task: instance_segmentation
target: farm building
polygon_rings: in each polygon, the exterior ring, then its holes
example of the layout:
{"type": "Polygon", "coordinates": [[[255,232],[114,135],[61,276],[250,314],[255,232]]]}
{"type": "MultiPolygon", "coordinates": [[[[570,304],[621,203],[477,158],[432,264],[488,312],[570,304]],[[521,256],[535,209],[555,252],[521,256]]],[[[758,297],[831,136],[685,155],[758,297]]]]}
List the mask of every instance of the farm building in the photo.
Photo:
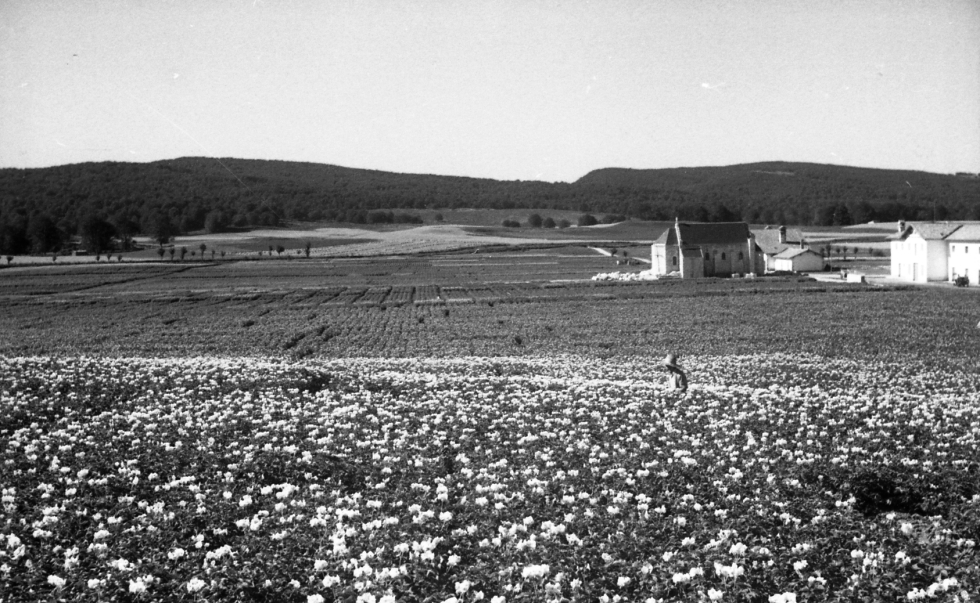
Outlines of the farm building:
{"type": "Polygon", "coordinates": [[[967,276],[972,284],[977,284],[980,279],[980,234],[980,224],[944,223],[906,223],[900,220],[897,233],[891,237],[891,276],[914,282],[947,281],[959,276],[967,276]]]}
{"type": "Polygon", "coordinates": [[[685,223],[675,222],[674,226],[666,230],[651,246],[651,269],[656,276],[678,273],[682,278],[725,277],[737,274],[760,274],[765,268],[762,254],[748,225],[742,222],[722,223],[685,223]]]}
{"type": "MultiPolygon", "coordinates": [[[[801,247],[788,248],[773,256],[771,270],[780,271],[806,272],[823,271],[825,263],[823,257],[818,253],[810,249],[801,247]]],[[[767,259],[767,270],[770,263],[767,259]]]]}
{"type": "Polygon", "coordinates": [[[788,249],[799,248],[805,244],[801,230],[795,229],[788,229],[785,225],[777,228],[771,228],[767,226],[765,229],[752,231],[755,237],[756,241],[764,256],[766,271],[778,270],[774,264],[774,256],[788,249]]]}
{"type": "Polygon", "coordinates": [[[949,247],[948,260],[949,280],[952,281],[961,276],[967,276],[970,285],[980,285],[980,224],[962,225],[946,237],[946,241],[949,247]]]}

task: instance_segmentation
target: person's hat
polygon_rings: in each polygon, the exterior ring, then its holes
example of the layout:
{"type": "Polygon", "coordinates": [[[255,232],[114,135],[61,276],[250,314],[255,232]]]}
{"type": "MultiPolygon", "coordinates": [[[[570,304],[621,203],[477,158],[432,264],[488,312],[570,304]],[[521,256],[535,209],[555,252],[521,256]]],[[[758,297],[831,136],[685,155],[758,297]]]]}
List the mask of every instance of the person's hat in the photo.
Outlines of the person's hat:
{"type": "Polygon", "coordinates": [[[678,368],[676,364],[677,358],[676,354],[670,353],[662,360],[662,364],[667,367],[674,368],[678,368]]]}

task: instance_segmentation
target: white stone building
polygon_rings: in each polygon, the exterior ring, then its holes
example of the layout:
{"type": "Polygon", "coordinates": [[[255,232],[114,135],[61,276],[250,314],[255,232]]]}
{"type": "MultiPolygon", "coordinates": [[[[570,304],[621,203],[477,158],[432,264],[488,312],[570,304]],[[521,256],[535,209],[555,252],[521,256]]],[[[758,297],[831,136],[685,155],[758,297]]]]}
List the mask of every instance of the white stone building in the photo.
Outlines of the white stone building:
{"type": "Polygon", "coordinates": [[[891,237],[891,277],[914,282],[950,281],[957,276],[968,276],[971,286],[980,282],[980,237],[980,225],[957,223],[907,223],[899,221],[897,233],[891,237]]]}
{"type": "Polygon", "coordinates": [[[945,238],[949,248],[948,255],[948,279],[952,281],[961,276],[966,276],[971,286],[980,285],[980,224],[970,224],[960,226],[945,238]]]}
{"type": "Polygon", "coordinates": [[[675,222],[674,226],[666,230],[651,246],[651,270],[654,275],[661,276],[676,273],[683,278],[720,277],[763,273],[765,268],[763,256],[748,225],[743,222],[719,223],[685,223],[675,222]]]}

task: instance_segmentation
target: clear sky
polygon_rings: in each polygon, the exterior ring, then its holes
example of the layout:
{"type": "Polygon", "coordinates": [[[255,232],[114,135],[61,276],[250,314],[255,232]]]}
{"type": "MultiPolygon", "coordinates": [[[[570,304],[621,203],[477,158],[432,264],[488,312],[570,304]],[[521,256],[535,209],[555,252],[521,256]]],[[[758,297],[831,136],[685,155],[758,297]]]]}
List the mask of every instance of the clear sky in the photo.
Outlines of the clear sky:
{"type": "Polygon", "coordinates": [[[186,156],[237,157],[304,161],[392,171],[527,180],[572,181],[600,167],[660,168],[784,160],[943,172],[980,171],[980,3],[975,0],[595,0],[536,1],[430,0],[3,0],[0,4],[0,167],[38,167],[90,161],[148,161],[186,156]]]}

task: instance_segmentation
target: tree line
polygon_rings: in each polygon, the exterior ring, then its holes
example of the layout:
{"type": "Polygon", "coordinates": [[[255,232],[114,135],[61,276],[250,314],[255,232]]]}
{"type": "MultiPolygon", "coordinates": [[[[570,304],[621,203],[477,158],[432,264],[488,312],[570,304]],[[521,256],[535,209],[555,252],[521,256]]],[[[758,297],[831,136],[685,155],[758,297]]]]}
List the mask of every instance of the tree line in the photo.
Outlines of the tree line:
{"type": "Polygon", "coordinates": [[[811,164],[775,162],[734,166],[650,170],[606,169],[594,171],[574,183],[523,182],[446,176],[403,174],[308,163],[235,159],[185,158],[143,164],[110,162],[77,164],[45,168],[0,170],[0,253],[48,252],[59,249],[72,237],[79,237],[90,251],[105,251],[104,246],[125,245],[138,233],[163,241],[180,234],[281,226],[295,222],[374,223],[419,222],[418,210],[472,208],[515,210],[559,210],[618,215],[644,220],[734,221],[796,225],[844,225],[871,221],[980,219],[980,180],[973,174],[950,175],[811,164]]]}

